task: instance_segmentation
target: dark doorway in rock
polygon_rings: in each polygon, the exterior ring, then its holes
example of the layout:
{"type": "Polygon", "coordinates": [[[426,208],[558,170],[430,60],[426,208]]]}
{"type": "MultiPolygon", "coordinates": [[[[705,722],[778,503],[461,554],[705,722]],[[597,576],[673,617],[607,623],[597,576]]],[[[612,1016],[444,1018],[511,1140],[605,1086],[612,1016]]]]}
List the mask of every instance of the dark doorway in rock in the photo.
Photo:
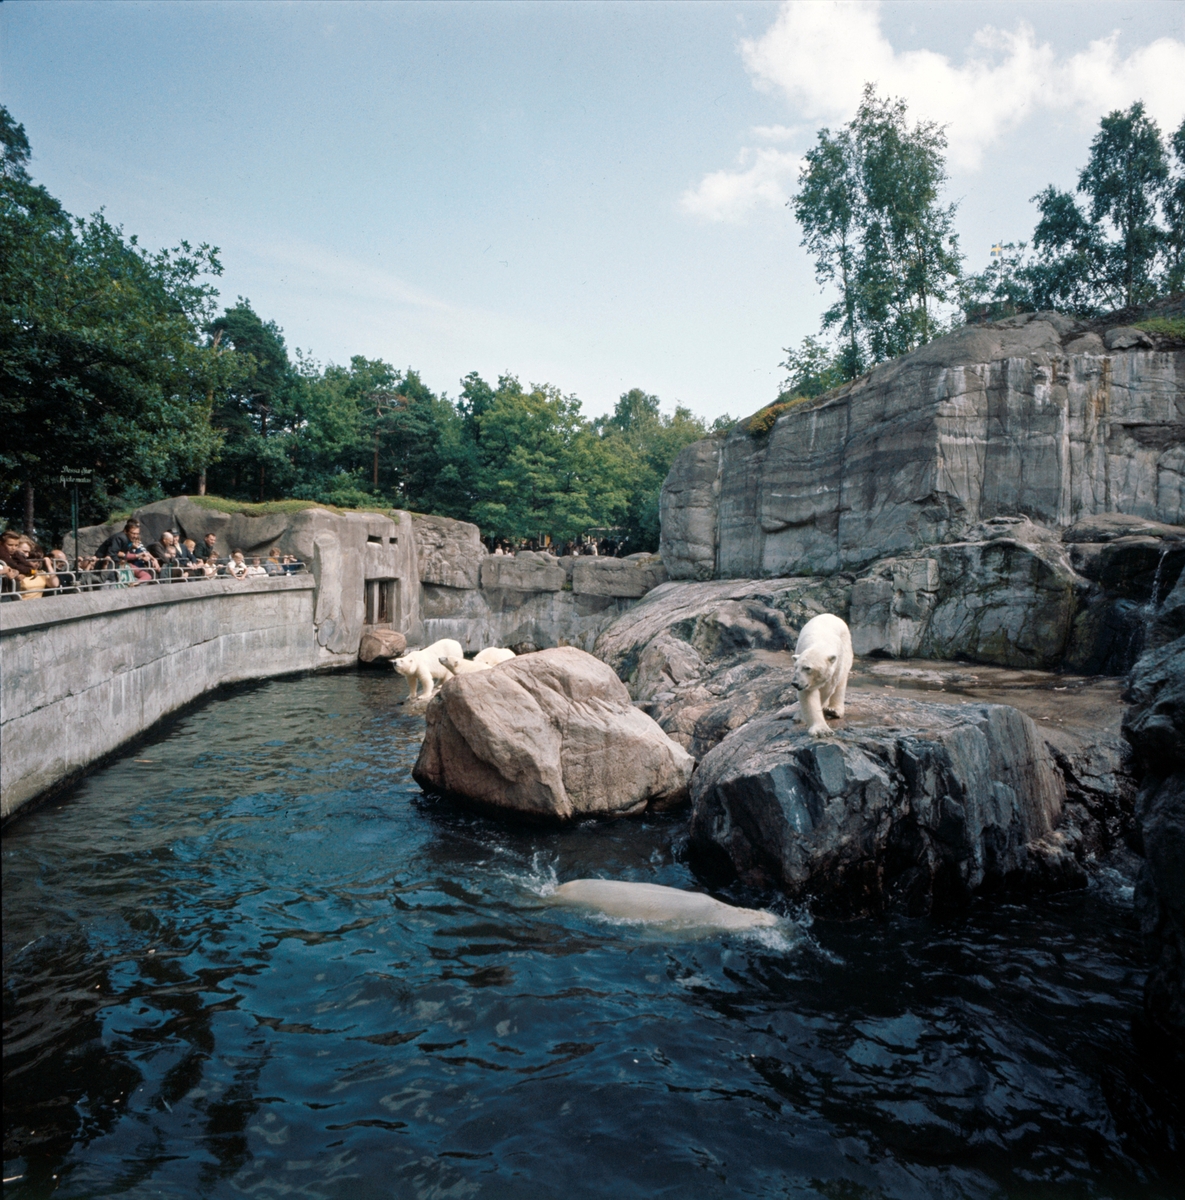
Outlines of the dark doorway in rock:
{"type": "Polygon", "coordinates": [[[366,607],[365,624],[373,626],[398,626],[401,621],[401,602],[400,579],[367,579],[365,583],[366,607]]]}

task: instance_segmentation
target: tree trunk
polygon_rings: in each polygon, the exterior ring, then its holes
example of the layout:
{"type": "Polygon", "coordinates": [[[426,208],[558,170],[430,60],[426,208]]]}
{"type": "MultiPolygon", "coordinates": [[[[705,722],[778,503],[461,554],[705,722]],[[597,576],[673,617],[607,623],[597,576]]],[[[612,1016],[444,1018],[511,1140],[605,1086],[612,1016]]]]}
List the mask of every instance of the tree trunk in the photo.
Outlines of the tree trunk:
{"type": "Polygon", "coordinates": [[[203,467],[198,477],[198,495],[202,496],[206,495],[207,480],[206,475],[206,468],[203,467]]]}
{"type": "Polygon", "coordinates": [[[35,536],[34,509],[34,489],[32,481],[27,481],[24,485],[24,519],[23,532],[31,537],[35,536]]]}

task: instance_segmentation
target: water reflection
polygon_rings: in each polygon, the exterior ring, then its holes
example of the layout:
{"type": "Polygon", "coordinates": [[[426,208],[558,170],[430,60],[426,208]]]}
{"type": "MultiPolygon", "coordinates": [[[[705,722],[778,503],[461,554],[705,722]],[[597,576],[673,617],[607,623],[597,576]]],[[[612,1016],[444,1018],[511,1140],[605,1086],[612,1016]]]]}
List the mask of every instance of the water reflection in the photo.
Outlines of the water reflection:
{"type": "Polygon", "coordinates": [[[675,939],[544,903],[548,884],[590,874],[694,887],[680,850],[686,822],[681,815],[560,830],[508,829],[421,794],[409,780],[423,721],[400,711],[388,676],[359,674],[280,682],[243,690],[186,716],[155,744],[93,776],[68,799],[13,824],[4,836],[5,1175],[11,1195],[226,1195],[259,1190],[315,1196],[931,1196],[1166,1196],[1180,1194],[1179,1111],[1130,1046],[1142,975],[1128,907],[1102,890],[1023,907],[976,910],[957,922],[819,923],[794,935],[675,939]]]}

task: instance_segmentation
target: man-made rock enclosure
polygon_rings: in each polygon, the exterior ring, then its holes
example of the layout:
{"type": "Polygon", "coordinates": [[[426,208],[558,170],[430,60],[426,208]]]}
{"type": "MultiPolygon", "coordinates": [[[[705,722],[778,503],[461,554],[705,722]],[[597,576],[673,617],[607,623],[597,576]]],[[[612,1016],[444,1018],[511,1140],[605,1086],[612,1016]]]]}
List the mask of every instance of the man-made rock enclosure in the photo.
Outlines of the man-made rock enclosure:
{"type": "Polygon", "coordinates": [[[1120,326],[1090,325],[1056,314],[1030,314],[950,334],[824,397],[791,405],[772,424],[740,422],[729,434],[697,442],[678,457],[662,491],[662,555],[671,579],[811,576],[846,580],[856,652],[971,659],[1005,665],[1122,673],[1138,658],[1145,606],[1161,602],[1185,564],[1185,392],[1181,384],[1185,355],[1179,340],[1120,326]]]}
{"type": "MultiPolygon", "coordinates": [[[[1150,983],[1149,1014],[1179,1029],[1182,1010],[1180,768],[1159,731],[1176,659],[1162,646],[1185,633],[1185,353],[1180,340],[1128,326],[1033,314],[955,332],[822,398],[794,403],[687,448],[675,462],[662,491],[662,562],[487,555],[472,524],[392,512],[409,557],[398,569],[413,581],[398,629],[412,646],[451,636],[471,651],[495,643],[526,651],[571,644],[596,653],[628,687],[628,698],[700,764],[692,782],[692,843],[704,862],[843,912],[895,907],[917,912],[996,887],[1064,887],[1082,883],[1087,867],[1134,844],[1147,855],[1139,903],[1157,965],[1150,983]],[[797,721],[789,651],[802,624],[821,611],[847,619],[858,657],[846,717],[829,742],[809,742],[797,721]],[[1119,732],[1121,678],[1147,650],[1135,680],[1130,748],[1119,732]]],[[[494,686],[482,675],[448,682],[432,712],[417,779],[499,805],[513,769],[491,766],[467,692],[494,686]]],[[[562,737],[546,753],[530,756],[540,812],[613,811],[601,801],[573,802],[562,737]]],[[[330,649],[358,647],[367,622],[348,617],[345,586],[333,620],[330,649]]],[[[320,578],[333,578],[331,555],[322,547],[320,578]]],[[[681,788],[663,783],[653,794],[672,801],[681,788]]],[[[610,702],[623,721],[627,700],[618,694],[610,702]]],[[[644,807],[640,792],[618,812],[644,807]]],[[[373,636],[366,654],[386,656],[373,636]]]]}

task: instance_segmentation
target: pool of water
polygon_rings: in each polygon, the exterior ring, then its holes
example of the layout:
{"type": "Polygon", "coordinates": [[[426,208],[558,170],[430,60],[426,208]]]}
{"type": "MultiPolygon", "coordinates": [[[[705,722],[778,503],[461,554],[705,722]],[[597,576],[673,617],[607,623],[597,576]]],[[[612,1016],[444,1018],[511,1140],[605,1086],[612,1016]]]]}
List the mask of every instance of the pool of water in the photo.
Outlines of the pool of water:
{"type": "MultiPolygon", "coordinates": [[[[672,937],[547,904],[553,883],[590,875],[699,887],[683,852],[686,814],[556,830],[506,827],[421,793],[409,777],[424,723],[398,706],[403,687],[386,674],[358,673],[279,680],[214,698],[57,800],[9,825],[3,840],[5,1196],[583,1197],[1167,1197],[1185,1194],[1180,1107],[1132,1046],[1143,972],[1126,881],[1108,876],[1088,891],[1022,905],[982,904],[953,921],[813,922],[783,907],[783,926],[748,936],[672,937]]],[[[777,907],[777,897],[723,894],[722,898],[777,907]]]]}

